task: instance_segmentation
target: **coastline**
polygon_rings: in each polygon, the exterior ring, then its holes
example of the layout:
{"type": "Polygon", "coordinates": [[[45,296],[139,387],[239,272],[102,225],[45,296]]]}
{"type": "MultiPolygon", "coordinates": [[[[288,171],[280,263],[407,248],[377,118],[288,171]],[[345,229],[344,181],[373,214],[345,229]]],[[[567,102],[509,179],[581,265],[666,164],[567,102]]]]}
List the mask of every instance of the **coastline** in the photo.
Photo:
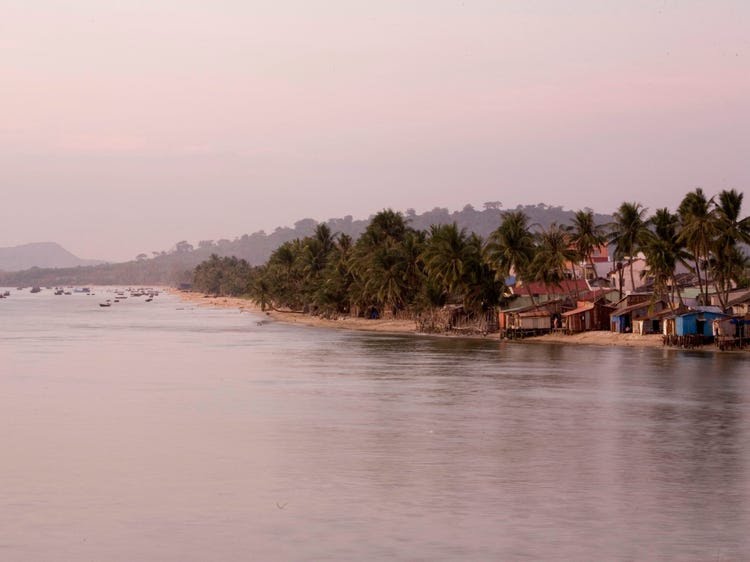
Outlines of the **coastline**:
{"type": "Polygon", "coordinates": [[[184,301],[200,306],[216,308],[237,309],[241,312],[250,312],[264,316],[268,319],[289,324],[320,328],[328,328],[382,333],[405,334],[417,334],[415,322],[411,320],[396,320],[380,319],[374,320],[362,318],[341,317],[340,319],[326,319],[301,313],[272,310],[263,311],[256,303],[248,299],[236,297],[216,297],[193,292],[185,292],[169,288],[169,292],[184,301]]]}
{"type": "MultiPolygon", "coordinates": [[[[338,319],[327,319],[299,313],[274,310],[261,311],[260,307],[249,299],[234,297],[216,297],[194,292],[185,292],[169,288],[168,293],[176,296],[185,302],[200,306],[215,308],[236,309],[242,312],[250,312],[278,322],[309,327],[421,336],[426,337],[448,337],[506,341],[493,336],[438,334],[426,334],[417,332],[415,322],[411,320],[366,319],[360,318],[342,317],[338,319]]],[[[655,348],[663,348],[662,336],[658,334],[641,335],[635,334],[622,334],[604,331],[578,333],[571,335],[549,334],[518,340],[507,341],[509,343],[526,344],[547,343],[565,345],[589,345],[603,347],[655,348]]],[[[701,351],[720,352],[714,346],[705,346],[692,351],[701,351]]],[[[665,348],[677,350],[680,348],[665,348]]]]}

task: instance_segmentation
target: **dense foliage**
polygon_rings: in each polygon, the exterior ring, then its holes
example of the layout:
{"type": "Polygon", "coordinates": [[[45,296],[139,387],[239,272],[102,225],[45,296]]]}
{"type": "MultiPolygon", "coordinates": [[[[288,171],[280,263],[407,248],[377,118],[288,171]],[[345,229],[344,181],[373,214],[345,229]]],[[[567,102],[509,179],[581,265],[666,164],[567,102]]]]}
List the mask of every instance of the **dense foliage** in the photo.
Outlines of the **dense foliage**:
{"type": "Polygon", "coordinates": [[[524,210],[500,212],[497,226],[485,239],[452,222],[417,230],[403,214],[386,209],[374,216],[356,241],[346,234],[334,233],[327,224],[318,224],[311,235],[287,241],[274,250],[265,265],[253,268],[243,260],[213,256],[195,269],[194,288],[208,293],[249,296],[265,306],[324,315],[416,314],[448,304],[462,305],[467,312],[477,315],[504,302],[508,276],[523,282],[541,281],[552,285],[572,276],[583,276],[575,268],[593,264],[592,255],[603,244],[610,243],[614,258],[623,264],[622,271],[628,270],[634,287],[633,258],[642,251],[656,295],[668,296],[675,289],[675,266],[681,262],[692,269],[704,296],[713,288],[724,305],[731,287],[746,283],[747,260],[741,245],[750,242],[750,219],[740,217],[743,194],[731,189],[708,200],[700,188],[686,195],[675,214],[660,208],[651,217],[640,203],[622,203],[609,224],[598,224],[592,210],[581,210],[571,215],[570,224],[533,225],[524,210]]]}
{"type": "MultiPolygon", "coordinates": [[[[153,251],[139,254],[130,262],[58,269],[44,268],[10,272],[0,272],[0,286],[35,285],[47,286],[93,284],[176,284],[189,281],[194,268],[214,254],[223,257],[235,256],[255,266],[266,263],[273,251],[284,243],[313,235],[319,223],[313,219],[307,218],[298,221],[290,227],[280,227],[269,233],[258,231],[231,239],[202,240],[193,245],[184,240],[178,242],[169,250],[153,251]]],[[[407,210],[405,217],[413,230],[428,230],[431,225],[449,224],[454,223],[485,238],[496,228],[501,214],[501,202],[486,202],[483,209],[476,209],[469,204],[460,210],[451,212],[446,208],[435,208],[420,214],[411,209],[407,210]]],[[[574,215],[572,211],[540,203],[536,205],[517,206],[516,210],[525,213],[533,223],[547,226],[553,222],[564,223],[574,215]]],[[[323,223],[333,232],[358,240],[369,224],[371,219],[359,220],[348,216],[341,218],[331,218],[323,223]]],[[[606,222],[611,218],[606,215],[594,215],[601,222],[606,222]]]]}

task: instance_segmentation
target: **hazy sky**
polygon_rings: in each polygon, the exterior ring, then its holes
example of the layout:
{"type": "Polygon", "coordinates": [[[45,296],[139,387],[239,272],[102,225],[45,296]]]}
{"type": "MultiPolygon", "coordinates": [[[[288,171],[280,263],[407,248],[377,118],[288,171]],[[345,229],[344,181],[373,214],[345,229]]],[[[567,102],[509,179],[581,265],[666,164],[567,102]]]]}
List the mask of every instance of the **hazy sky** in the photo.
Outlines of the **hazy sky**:
{"type": "Polygon", "coordinates": [[[651,206],[674,206],[685,191],[702,185],[710,194],[729,186],[745,191],[750,180],[750,1],[712,1],[306,0],[74,0],[0,0],[0,247],[34,241],[57,241],[83,258],[128,259],[143,251],[167,249],[177,240],[217,239],[293,223],[300,218],[364,217],[384,207],[427,209],[501,200],[505,206],[541,202],[610,211],[625,198],[651,206]]]}

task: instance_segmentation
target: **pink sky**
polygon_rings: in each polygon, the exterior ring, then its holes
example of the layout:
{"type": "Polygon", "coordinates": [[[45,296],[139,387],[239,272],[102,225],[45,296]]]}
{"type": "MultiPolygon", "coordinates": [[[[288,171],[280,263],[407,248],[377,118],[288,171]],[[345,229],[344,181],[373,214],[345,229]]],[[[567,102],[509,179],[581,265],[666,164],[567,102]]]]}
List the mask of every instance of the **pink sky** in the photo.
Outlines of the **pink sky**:
{"type": "Polygon", "coordinates": [[[84,258],[128,259],[143,251],[166,249],[178,240],[217,239],[290,224],[301,218],[364,217],[384,207],[426,209],[500,200],[507,206],[540,202],[610,211],[623,199],[638,200],[651,208],[676,205],[683,192],[702,185],[710,194],[730,186],[744,191],[750,177],[750,6],[745,2],[616,2],[380,1],[101,1],[6,0],[0,9],[0,246],[46,240],[57,241],[84,258]]]}

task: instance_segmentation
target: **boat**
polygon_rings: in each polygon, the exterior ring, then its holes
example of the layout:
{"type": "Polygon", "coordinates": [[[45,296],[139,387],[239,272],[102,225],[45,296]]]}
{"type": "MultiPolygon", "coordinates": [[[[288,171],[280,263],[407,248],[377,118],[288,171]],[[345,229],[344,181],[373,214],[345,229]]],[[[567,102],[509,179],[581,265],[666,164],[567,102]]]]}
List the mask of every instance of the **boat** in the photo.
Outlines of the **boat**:
{"type": "Polygon", "coordinates": [[[102,307],[110,307],[111,305],[111,303],[107,302],[105,303],[99,303],[99,306],[102,307]]]}

